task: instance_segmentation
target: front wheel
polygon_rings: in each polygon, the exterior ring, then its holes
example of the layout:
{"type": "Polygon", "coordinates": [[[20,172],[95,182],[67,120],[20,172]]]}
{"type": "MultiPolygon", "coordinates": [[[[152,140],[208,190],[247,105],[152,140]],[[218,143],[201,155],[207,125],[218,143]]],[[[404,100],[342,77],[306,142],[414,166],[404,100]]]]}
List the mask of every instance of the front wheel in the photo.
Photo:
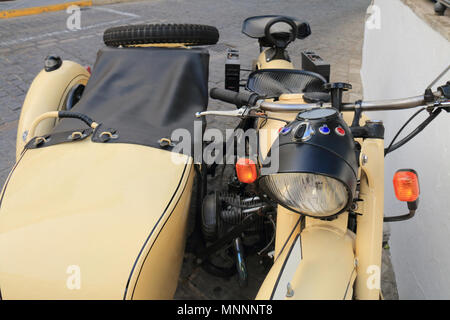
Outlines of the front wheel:
{"type": "Polygon", "coordinates": [[[106,45],[110,47],[157,44],[169,44],[194,45],[211,45],[216,44],[219,38],[219,33],[216,27],[206,25],[190,24],[141,24],[139,25],[132,25],[113,27],[105,30],[103,38],[106,45]]]}

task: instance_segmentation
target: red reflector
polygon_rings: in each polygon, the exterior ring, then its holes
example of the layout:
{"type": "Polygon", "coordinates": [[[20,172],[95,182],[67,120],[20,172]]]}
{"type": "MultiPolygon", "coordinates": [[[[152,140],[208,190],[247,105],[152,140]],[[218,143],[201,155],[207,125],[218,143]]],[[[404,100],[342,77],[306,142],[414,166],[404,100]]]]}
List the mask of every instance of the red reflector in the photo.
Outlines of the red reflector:
{"type": "Polygon", "coordinates": [[[254,161],[250,159],[246,158],[239,158],[236,164],[236,169],[238,180],[243,183],[253,183],[257,178],[258,177],[256,165],[254,161]]]}
{"type": "Polygon", "coordinates": [[[90,73],[88,74],[91,74],[91,67],[90,66],[86,66],[86,70],[90,73]]]}
{"type": "Polygon", "coordinates": [[[420,191],[419,189],[418,174],[413,170],[398,170],[395,174],[393,180],[394,188],[397,199],[401,201],[407,202],[411,202],[416,201],[419,196],[420,191]]]}

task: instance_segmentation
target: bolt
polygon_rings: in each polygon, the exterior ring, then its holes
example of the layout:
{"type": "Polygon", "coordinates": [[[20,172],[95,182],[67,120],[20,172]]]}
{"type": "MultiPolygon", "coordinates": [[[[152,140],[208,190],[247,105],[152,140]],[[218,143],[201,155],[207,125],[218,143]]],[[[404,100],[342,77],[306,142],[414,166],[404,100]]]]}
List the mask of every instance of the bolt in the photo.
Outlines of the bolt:
{"type": "Polygon", "coordinates": [[[367,155],[363,154],[362,153],[361,159],[362,165],[364,165],[368,163],[368,159],[367,155]]]}
{"type": "Polygon", "coordinates": [[[50,72],[58,69],[62,64],[63,63],[61,58],[58,56],[47,56],[45,59],[44,63],[44,67],[46,72],[50,72]]]}
{"type": "Polygon", "coordinates": [[[294,295],[294,290],[292,288],[290,283],[288,283],[287,286],[287,290],[286,297],[293,297],[294,295]]]}

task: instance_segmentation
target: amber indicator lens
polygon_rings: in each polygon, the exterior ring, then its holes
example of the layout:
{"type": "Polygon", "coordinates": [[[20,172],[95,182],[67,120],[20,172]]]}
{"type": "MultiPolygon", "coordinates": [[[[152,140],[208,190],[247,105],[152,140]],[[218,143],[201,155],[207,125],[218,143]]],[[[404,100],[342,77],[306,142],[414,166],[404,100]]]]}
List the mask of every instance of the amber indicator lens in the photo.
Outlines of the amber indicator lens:
{"type": "Polygon", "coordinates": [[[258,176],[257,169],[255,162],[253,160],[246,158],[239,158],[236,164],[236,169],[238,180],[243,183],[252,183],[256,180],[258,176]]]}
{"type": "Polygon", "coordinates": [[[417,173],[413,170],[398,170],[395,174],[393,180],[394,188],[397,199],[401,201],[408,202],[412,202],[416,201],[419,196],[419,184],[418,177],[417,173]]]}

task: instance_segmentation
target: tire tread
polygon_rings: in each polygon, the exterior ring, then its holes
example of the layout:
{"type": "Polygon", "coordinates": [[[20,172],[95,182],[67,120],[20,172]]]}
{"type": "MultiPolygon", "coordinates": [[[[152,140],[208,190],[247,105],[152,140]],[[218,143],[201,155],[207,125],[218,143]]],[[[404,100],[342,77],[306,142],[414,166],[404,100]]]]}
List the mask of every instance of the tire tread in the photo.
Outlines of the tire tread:
{"type": "Polygon", "coordinates": [[[105,45],[112,47],[148,44],[175,43],[180,43],[188,45],[211,45],[216,44],[219,38],[219,33],[216,27],[206,25],[194,24],[141,24],[137,25],[132,25],[113,27],[105,30],[103,37],[105,45]]]}

